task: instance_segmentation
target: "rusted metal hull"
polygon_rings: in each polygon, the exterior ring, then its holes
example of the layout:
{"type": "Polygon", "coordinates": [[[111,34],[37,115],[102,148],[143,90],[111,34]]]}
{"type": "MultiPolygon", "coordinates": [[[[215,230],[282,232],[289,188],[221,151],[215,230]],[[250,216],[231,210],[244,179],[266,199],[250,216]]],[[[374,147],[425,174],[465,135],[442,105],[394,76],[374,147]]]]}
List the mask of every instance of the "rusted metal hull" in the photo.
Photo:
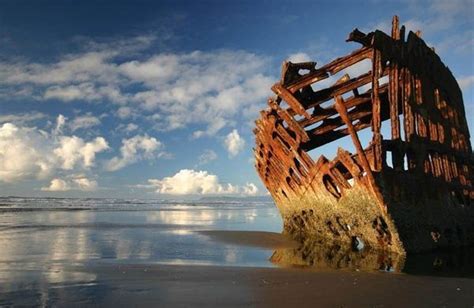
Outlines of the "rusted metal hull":
{"type": "Polygon", "coordinates": [[[417,34],[410,32],[406,40],[404,27],[399,29],[398,18],[394,17],[391,37],[380,31],[365,34],[355,29],[347,40],[358,42],[364,46],[349,55],[339,58],[317,69],[315,62],[299,63],[284,62],[281,80],[271,88],[277,96],[268,100],[269,108],[262,111],[254,130],[256,137],[256,169],[273,198],[284,220],[284,231],[302,241],[309,239],[322,239],[349,245],[360,243],[375,249],[399,253],[425,251],[438,247],[467,245],[474,244],[474,161],[460,88],[449,70],[417,34]],[[337,140],[349,135],[354,145],[354,154],[340,148],[332,160],[321,155],[316,161],[307,153],[329,143],[337,144],[337,140]],[[371,70],[353,78],[346,73],[359,62],[371,61],[371,70]],[[364,146],[358,135],[359,131],[370,127],[372,132],[370,143],[364,146]],[[327,87],[317,87],[339,75],[343,75],[327,87]],[[384,131],[381,123],[390,125],[384,131]]]}

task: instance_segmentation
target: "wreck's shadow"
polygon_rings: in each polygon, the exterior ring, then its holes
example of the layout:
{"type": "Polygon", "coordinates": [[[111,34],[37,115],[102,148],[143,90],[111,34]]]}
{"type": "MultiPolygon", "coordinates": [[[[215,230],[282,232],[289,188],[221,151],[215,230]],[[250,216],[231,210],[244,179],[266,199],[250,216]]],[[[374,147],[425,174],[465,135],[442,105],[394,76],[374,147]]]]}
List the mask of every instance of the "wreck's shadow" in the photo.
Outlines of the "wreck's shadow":
{"type": "Polygon", "coordinates": [[[474,278],[474,247],[467,247],[463,248],[438,251],[423,254],[407,255],[403,271],[408,274],[453,277],[474,278]]]}
{"type": "Polygon", "coordinates": [[[352,248],[337,244],[330,244],[319,241],[307,241],[302,243],[296,248],[283,248],[275,250],[270,259],[271,262],[279,266],[286,267],[305,267],[318,270],[350,270],[374,272],[375,271],[403,273],[414,275],[420,275],[454,277],[474,278],[474,258],[471,257],[474,253],[474,247],[455,250],[433,252],[429,253],[404,256],[384,251],[377,251],[366,249],[358,251],[352,248]]]}

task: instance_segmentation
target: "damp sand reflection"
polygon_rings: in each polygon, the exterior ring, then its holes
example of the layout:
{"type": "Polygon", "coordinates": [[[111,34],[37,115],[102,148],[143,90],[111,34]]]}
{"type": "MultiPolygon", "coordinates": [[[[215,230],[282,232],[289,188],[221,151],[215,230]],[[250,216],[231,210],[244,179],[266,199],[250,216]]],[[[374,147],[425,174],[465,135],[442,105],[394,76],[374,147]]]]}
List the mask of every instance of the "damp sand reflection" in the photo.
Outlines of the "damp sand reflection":
{"type": "Polygon", "coordinates": [[[244,247],[236,245],[218,245],[206,236],[195,231],[214,229],[227,230],[260,229],[274,231],[282,228],[278,214],[271,204],[251,203],[247,204],[169,203],[147,201],[137,205],[127,201],[111,200],[102,200],[54,199],[50,200],[22,199],[3,199],[0,214],[0,294],[22,294],[27,288],[32,296],[41,294],[39,302],[45,299],[45,290],[58,289],[71,285],[84,285],[90,287],[100,279],[95,272],[76,271],[77,267],[86,267],[99,264],[163,264],[257,266],[273,266],[268,260],[271,250],[259,247],[244,247]]]}
{"type": "MultiPolygon", "coordinates": [[[[65,200],[41,201],[27,200],[20,204],[3,200],[2,204],[13,204],[0,209],[0,305],[31,305],[48,306],[68,303],[116,305],[117,294],[127,294],[156,300],[157,296],[166,297],[169,292],[183,292],[182,284],[213,285],[208,290],[220,289],[233,290],[257,299],[273,301],[274,293],[258,293],[259,288],[272,286],[272,279],[260,275],[284,275],[276,280],[282,286],[289,283],[300,284],[289,273],[295,269],[321,274],[330,270],[336,272],[373,272],[384,271],[453,277],[473,277],[473,264],[468,257],[455,254],[446,254],[403,259],[371,252],[346,250],[336,246],[319,246],[312,243],[298,243],[281,234],[282,226],[279,214],[272,203],[237,203],[225,204],[144,202],[138,205],[114,200],[71,200],[73,207],[65,200]],[[265,272],[263,268],[274,269],[280,272],[265,272]],[[166,291],[158,290],[162,286],[166,291]]],[[[169,300],[186,300],[178,295],[169,300]]]]}

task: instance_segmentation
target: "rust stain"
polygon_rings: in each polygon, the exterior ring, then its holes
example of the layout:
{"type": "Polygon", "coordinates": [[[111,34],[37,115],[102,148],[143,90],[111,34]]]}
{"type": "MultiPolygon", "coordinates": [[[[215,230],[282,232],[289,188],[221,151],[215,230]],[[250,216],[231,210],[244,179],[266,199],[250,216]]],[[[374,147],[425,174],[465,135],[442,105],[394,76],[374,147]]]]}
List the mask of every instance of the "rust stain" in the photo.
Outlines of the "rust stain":
{"type": "Polygon", "coordinates": [[[276,95],[268,100],[268,108],[261,112],[254,131],[256,138],[255,156],[257,172],[277,204],[285,223],[285,231],[302,240],[319,237],[349,244],[354,237],[360,238],[373,248],[399,252],[428,250],[441,246],[456,246],[474,244],[474,161],[461,91],[453,75],[436,54],[420,37],[420,32],[410,32],[406,39],[404,25],[400,29],[398,17],[394,16],[390,36],[379,30],[366,34],[355,28],[346,41],[359,42],[363,47],[318,68],[315,62],[295,63],[283,62],[281,80],[271,88],[276,95]],[[316,161],[307,153],[349,135],[357,152],[352,154],[340,147],[332,160],[321,155],[316,161]],[[371,70],[356,76],[349,76],[350,68],[365,60],[371,61],[371,70]],[[373,137],[367,146],[363,147],[358,132],[370,128],[373,137]],[[343,75],[327,87],[319,86],[339,76],[343,75]],[[382,130],[382,123],[390,125],[388,129],[382,130]],[[345,227],[340,220],[346,220],[345,227]],[[432,234],[438,235],[434,241],[432,234]]]}

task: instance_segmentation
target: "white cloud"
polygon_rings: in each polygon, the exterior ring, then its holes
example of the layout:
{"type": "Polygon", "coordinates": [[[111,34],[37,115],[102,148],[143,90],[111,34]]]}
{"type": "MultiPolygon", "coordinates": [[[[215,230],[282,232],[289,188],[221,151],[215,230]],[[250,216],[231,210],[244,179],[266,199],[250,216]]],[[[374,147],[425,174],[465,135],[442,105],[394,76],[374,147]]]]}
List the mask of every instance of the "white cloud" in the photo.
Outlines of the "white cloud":
{"type": "Polygon", "coordinates": [[[449,21],[454,22],[454,18],[462,16],[468,16],[466,17],[472,16],[472,5],[473,5],[471,0],[455,0],[451,1],[439,0],[431,0],[429,8],[437,17],[445,16],[449,21]]]}
{"type": "Polygon", "coordinates": [[[149,180],[150,184],[156,187],[156,192],[164,194],[178,195],[195,194],[216,194],[235,193],[236,189],[230,184],[224,185],[220,184],[216,175],[209,174],[207,171],[196,171],[187,169],[183,169],[171,177],[166,177],[160,180],[154,179],[149,180]]]}
{"type": "Polygon", "coordinates": [[[152,57],[145,61],[139,61],[135,60],[121,64],[118,69],[125,75],[127,76],[132,80],[148,83],[164,81],[176,78],[176,69],[179,65],[180,60],[178,55],[171,54],[160,54],[152,57]]]}
{"type": "Polygon", "coordinates": [[[70,188],[69,184],[65,181],[59,178],[55,178],[53,179],[52,179],[49,186],[40,188],[43,191],[66,191],[70,190],[70,188]]]}
{"type": "Polygon", "coordinates": [[[51,155],[52,149],[51,140],[47,133],[33,128],[18,126],[11,123],[6,123],[0,126],[0,181],[9,182],[16,182],[23,179],[30,178],[45,178],[51,174],[54,168],[56,158],[51,155]]]}
{"type": "Polygon", "coordinates": [[[125,101],[126,97],[121,93],[119,89],[113,86],[99,86],[91,82],[84,82],[84,83],[62,86],[55,85],[47,88],[44,93],[43,99],[47,100],[51,99],[55,99],[67,102],[78,100],[93,101],[109,100],[114,102],[121,103],[125,101]]]}
{"type": "Polygon", "coordinates": [[[198,157],[198,165],[203,165],[208,163],[212,161],[217,159],[218,156],[217,155],[213,150],[207,149],[198,157]]]}
{"type": "Polygon", "coordinates": [[[23,113],[19,114],[8,114],[0,115],[0,123],[4,123],[9,122],[16,124],[23,125],[27,123],[42,119],[47,118],[47,115],[43,113],[34,111],[34,112],[23,113]]]}
{"type": "Polygon", "coordinates": [[[471,76],[465,76],[458,78],[458,82],[460,87],[462,91],[466,91],[474,85],[474,75],[469,75],[471,76]]]}
{"type": "Polygon", "coordinates": [[[297,52],[299,53],[295,53],[288,56],[288,61],[290,61],[294,63],[305,62],[307,62],[312,61],[310,56],[307,54],[303,52],[297,52]]]}
{"type": "MultiPolygon", "coordinates": [[[[414,17],[405,21],[401,20],[401,24],[405,25],[407,32],[421,30],[423,36],[423,33],[430,34],[439,35],[439,32],[451,28],[461,21],[465,20],[467,21],[472,15],[472,0],[455,0],[451,1],[439,0],[431,0],[429,1],[410,1],[409,9],[414,17]]],[[[371,24],[371,26],[364,28],[365,32],[377,29],[381,30],[387,33],[391,32],[391,20],[384,20],[376,24],[371,24]]]]}
{"type": "Polygon", "coordinates": [[[88,92],[93,92],[92,85],[82,84],[78,86],[66,86],[68,87],[53,86],[47,89],[44,94],[44,99],[57,99],[61,100],[66,101],[76,100],[87,96],[88,92]],[[84,97],[83,95],[84,92],[84,97]]]}
{"type": "Polygon", "coordinates": [[[125,128],[125,129],[127,132],[131,132],[137,130],[139,128],[138,125],[137,125],[133,123],[129,123],[125,128]]]}
{"type": "Polygon", "coordinates": [[[228,183],[226,184],[220,183],[218,177],[205,171],[197,171],[190,169],[183,169],[171,177],[166,177],[162,179],[149,179],[148,181],[149,185],[155,189],[157,193],[175,195],[233,195],[237,194],[254,195],[259,191],[253,183],[248,183],[242,188],[228,183]]]}
{"type": "Polygon", "coordinates": [[[103,137],[98,137],[91,141],[86,141],[79,137],[62,135],[61,128],[66,124],[64,116],[59,116],[56,126],[51,133],[32,127],[28,127],[7,123],[0,126],[0,181],[9,182],[17,182],[26,179],[45,179],[59,171],[62,171],[82,169],[86,170],[93,166],[97,154],[109,148],[107,142],[103,137]]]}
{"type": "Polygon", "coordinates": [[[121,149],[120,148],[121,155],[114,157],[107,162],[106,169],[109,171],[115,171],[123,168],[126,166],[134,163],[145,158],[150,159],[157,155],[156,151],[162,148],[162,143],[155,138],[147,135],[137,135],[129,139],[123,139],[121,149]]]}
{"type": "Polygon", "coordinates": [[[69,55],[65,57],[56,63],[48,64],[27,63],[3,64],[0,68],[1,71],[8,73],[3,79],[3,82],[13,84],[25,83],[46,85],[51,84],[66,84],[72,82],[82,82],[90,80],[94,78],[102,79],[106,77],[102,72],[110,71],[110,67],[106,61],[114,56],[114,53],[109,51],[104,51],[100,52],[86,52],[81,54],[69,55]]]}
{"type": "Polygon", "coordinates": [[[236,129],[235,128],[232,132],[227,135],[224,142],[230,157],[234,157],[235,156],[241,151],[242,151],[245,145],[245,140],[241,137],[236,129]]]}
{"type": "Polygon", "coordinates": [[[97,181],[89,179],[83,176],[79,177],[77,177],[72,180],[75,185],[76,185],[77,189],[85,191],[92,191],[96,190],[98,185],[97,182],[97,181]]]}
{"type": "MultiPolygon", "coordinates": [[[[149,89],[133,95],[133,101],[139,104],[145,110],[158,110],[163,116],[161,123],[161,130],[170,130],[182,128],[192,124],[205,124],[205,129],[195,132],[194,137],[199,137],[205,135],[214,135],[235,117],[240,115],[249,106],[255,104],[264,105],[265,99],[270,93],[269,89],[273,80],[261,73],[265,68],[266,59],[249,53],[237,51],[221,51],[212,53],[196,52],[172,56],[168,55],[161,55],[166,58],[173,58],[165,69],[174,72],[172,79],[166,74],[162,76],[151,75],[142,71],[146,67],[151,69],[153,63],[144,62],[145,66],[136,71],[134,77],[147,85],[149,89]],[[199,113],[199,117],[194,116],[199,113]]],[[[154,62],[158,61],[156,57],[149,61],[154,62]]]]}
{"type": "Polygon", "coordinates": [[[0,62],[0,82],[4,85],[10,87],[9,95],[28,96],[36,100],[41,99],[56,99],[64,101],[71,101],[80,99],[92,101],[107,100],[118,103],[124,103],[127,98],[121,90],[119,85],[127,85],[128,80],[119,73],[118,65],[114,61],[115,57],[134,55],[138,52],[147,48],[155,38],[151,36],[138,36],[132,38],[103,43],[92,42],[83,40],[79,41],[81,52],[64,55],[57,61],[49,63],[38,63],[13,60],[0,62]],[[25,92],[16,90],[18,85],[29,90],[25,92]]]}
{"type": "Polygon", "coordinates": [[[95,191],[98,185],[96,181],[88,178],[82,175],[74,176],[72,179],[64,180],[60,178],[56,178],[52,179],[49,186],[43,187],[40,190],[44,191],[56,192],[61,191],[77,190],[84,191],[95,191]]]}
{"type": "Polygon", "coordinates": [[[139,126],[137,124],[133,123],[123,124],[124,123],[117,125],[117,130],[120,131],[125,132],[127,134],[131,133],[139,129],[139,126]]]}
{"type": "Polygon", "coordinates": [[[467,31],[462,31],[458,33],[450,35],[446,37],[441,41],[436,43],[435,47],[436,47],[435,51],[443,56],[448,54],[465,55],[471,55],[474,51],[474,30],[469,30],[467,31]]]}
{"type": "Polygon", "coordinates": [[[100,125],[101,123],[100,119],[98,117],[88,114],[87,115],[79,116],[74,118],[69,124],[70,129],[73,131],[80,129],[85,129],[100,125]]]}
{"type": "Polygon", "coordinates": [[[53,132],[54,135],[58,135],[62,133],[62,129],[64,126],[66,122],[67,118],[65,117],[61,114],[59,114],[56,121],[56,126],[53,132]]]}
{"type": "Polygon", "coordinates": [[[134,115],[132,108],[124,106],[118,108],[116,112],[116,116],[120,118],[121,119],[126,119],[134,115]]]}
{"type": "Polygon", "coordinates": [[[242,187],[242,190],[243,194],[248,195],[257,195],[258,191],[259,191],[256,185],[252,183],[246,183],[246,185],[242,187]]]}
{"type": "Polygon", "coordinates": [[[232,119],[238,116],[257,116],[247,110],[255,111],[250,107],[257,104],[264,107],[267,96],[271,94],[270,89],[273,79],[266,75],[268,59],[250,52],[231,50],[223,50],[207,52],[196,51],[187,53],[160,53],[145,57],[138,54],[133,55],[139,59],[123,61],[124,56],[130,57],[124,50],[105,46],[99,50],[94,46],[95,50],[64,56],[56,62],[49,63],[19,62],[0,62],[0,81],[11,97],[27,95],[34,100],[56,100],[71,102],[78,100],[92,102],[111,102],[119,105],[116,115],[123,120],[141,112],[158,112],[163,119],[156,125],[156,129],[171,130],[186,127],[192,124],[202,125],[204,134],[213,135],[227,125],[232,125],[232,119]],[[18,94],[17,86],[33,88],[27,93],[18,94]]]}
{"type": "Polygon", "coordinates": [[[108,144],[103,137],[99,137],[95,138],[92,142],[84,142],[83,139],[76,136],[63,136],[59,138],[59,146],[53,151],[56,156],[59,157],[62,162],[62,168],[66,170],[71,170],[78,162],[82,162],[84,167],[89,167],[93,166],[96,154],[105,150],[109,148],[108,144]]]}

